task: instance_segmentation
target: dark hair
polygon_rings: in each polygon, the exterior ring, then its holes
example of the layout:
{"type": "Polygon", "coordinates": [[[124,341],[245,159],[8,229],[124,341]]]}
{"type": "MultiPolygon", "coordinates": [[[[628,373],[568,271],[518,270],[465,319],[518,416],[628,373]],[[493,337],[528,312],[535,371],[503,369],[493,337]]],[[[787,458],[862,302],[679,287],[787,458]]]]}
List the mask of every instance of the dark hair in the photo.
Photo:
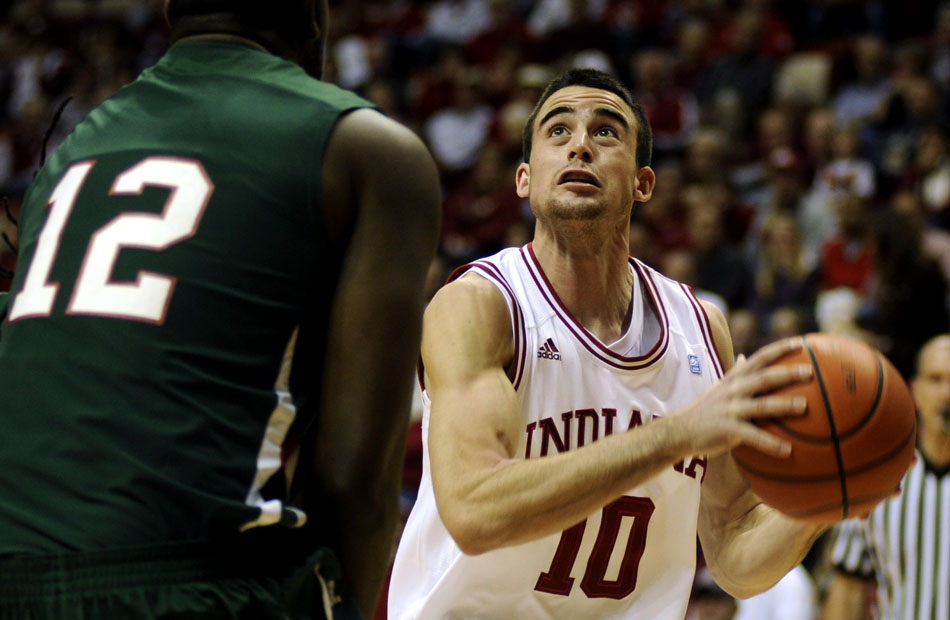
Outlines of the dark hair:
{"type": "Polygon", "coordinates": [[[315,35],[313,25],[316,9],[314,0],[273,0],[266,2],[259,0],[169,0],[167,14],[173,41],[188,35],[216,32],[240,35],[256,41],[273,51],[281,45],[301,46],[315,35]]]}
{"type": "Polygon", "coordinates": [[[556,92],[570,86],[581,86],[600,89],[614,93],[630,106],[634,113],[637,126],[636,162],[639,167],[650,166],[652,157],[652,132],[644,110],[621,81],[609,74],[595,69],[581,68],[569,70],[548,83],[526,122],[523,132],[523,161],[527,163],[531,153],[534,124],[543,103],[556,92]]]}

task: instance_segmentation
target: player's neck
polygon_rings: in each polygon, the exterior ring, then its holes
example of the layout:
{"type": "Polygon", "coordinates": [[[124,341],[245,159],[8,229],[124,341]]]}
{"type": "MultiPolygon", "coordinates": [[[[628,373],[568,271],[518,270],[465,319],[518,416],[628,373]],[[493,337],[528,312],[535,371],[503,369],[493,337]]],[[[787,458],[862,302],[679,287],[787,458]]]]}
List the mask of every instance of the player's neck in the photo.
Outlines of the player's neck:
{"type": "Polygon", "coordinates": [[[596,245],[571,243],[557,237],[539,232],[532,243],[532,248],[545,274],[561,301],[579,322],[605,344],[612,343],[625,333],[629,326],[632,294],[633,278],[629,265],[626,239],[599,240],[596,245]]]}

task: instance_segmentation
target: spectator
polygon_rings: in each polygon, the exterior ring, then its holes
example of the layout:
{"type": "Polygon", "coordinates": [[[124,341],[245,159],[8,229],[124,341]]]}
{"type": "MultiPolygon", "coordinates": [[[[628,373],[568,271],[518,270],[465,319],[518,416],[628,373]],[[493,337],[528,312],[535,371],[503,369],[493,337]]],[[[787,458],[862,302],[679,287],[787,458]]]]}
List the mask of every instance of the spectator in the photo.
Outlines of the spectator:
{"type": "Polygon", "coordinates": [[[736,355],[742,355],[749,356],[762,346],[762,330],[759,318],[753,311],[743,308],[729,312],[729,329],[732,333],[732,339],[735,346],[736,355]]]}
{"type": "Polygon", "coordinates": [[[452,85],[452,104],[434,113],[425,123],[424,132],[427,142],[442,170],[450,187],[469,171],[476,161],[480,150],[487,141],[494,112],[486,103],[482,95],[482,78],[479,70],[473,67],[468,67],[455,76],[452,85]]]}
{"type": "Polygon", "coordinates": [[[429,5],[424,31],[426,36],[439,43],[446,43],[458,45],[464,45],[472,42],[481,34],[491,28],[493,16],[490,5],[490,0],[437,0],[429,5]]]}
{"type": "Polygon", "coordinates": [[[724,212],[723,205],[705,201],[705,197],[694,197],[688,205],[688,228],[692,245],[696,256],[697,286],[717,294],[724,299],[729,310],[748,307],[754,298],[754,284],[744,256],[741,251],[727,240],[724,224],[724,212]]]}
{"type": "Polygon", "coordinates": [[[520,200],[510,186],[516,164],[504,159],[503,151],[496,147],[489,146],[481,149],[473,171],[444,200],[442,242],[442,250],[450,266],[454,267],[499,250],[506,246],[508,229],[521,219],[520,200]]]}
{"type": "Polygon", "coordinates": [[[755,121],[755,142],[743,142],[746,148],[737,158],[737,164],[732,167],[730,176],[738,191],[740,200],[743,204],[754,205],[762,202],[762,193],[769,182],[775,163],[781,167],[793,161],[796,168],[800,167],[797,151],[795,124],[787,109],[777,107],[769,107],[759,113],[755,121]],[[780,154],[784,161],[772,160],[775,154],[780,154]]]}
{"type": "Polygon", "coordinates": [[[764,342],[775,342],[790,337],[802,335],[812,330],[812,323],[798,306],[780,306],[771,311],[765,322],[766,330],[764,337],[764,342]]]}
{"type": "Polygon", "coordinates": [[[695,89],[700,79],[711,67],[713,60],[709,47],[709,27],[705,20],[698,18],[690,18],[681,23],[677,32],[675,47],[673,53],[673,82],[677,87],[690,91],[695,89]]]}
{"type": "Polygon", "coordinates": [[[676,249],[689,247],[689,235],[686,222],[686,210],[682,200],[683,176],[681,169],[672,163],[667,164],[658,164],[656,169],[657,181],[657,188],[650,200],[639,207],[638,218],[647,227],[652,243],[660,255],[676,249]]]}
{"type": "Polygon", "coordinates": [[[858,320],[861,326],[877,335],[877,345],[905,377],[911,377],[916,354],[930,336],[950,329],[950,318],[946,304],[948,287],[938,264],[924,252],[920,229],[913,224],[906,215],[884,206],[870,218],[870,238],[874,261],[871,284],[866,307],[858,320]]]}
{"type": "Polygon", "coordinates": [[[672,82],[670,57],[668,51],[656,49],[644,50],[636,55],[631,63],[634,88],[634,93],[643,106],[654,132],[655,157],[660,161],[669,156],[679,156],[692,137],[698,122],[698,110],[696,101],[691,92],[676,87],[672,82]]]}
{"type": "Polygon", "coordinates": [[[820,290],[828,290],[840,287],[848,287],[862,296],[867,295],[873,261],[871,248],[866,235],[867,219],[869,212],[868,201],[855,194],[847,194],[839,202],[835,203],[837,219],[836,233],[823,244],[819,260],[819,267],[821,275],[820,290]]]}
{"type": "Polygon", "coordinates": [[[882,115],[884,106],[891,92],[891,85],[888,79],[889,59],[887,46],[881,38],[872,34],[867,34],[857,38],[852,45],[852,65],[855,76],[839,87],[832,101],[836,125],[840,127],[859,127],[869,122],[876,120],[882,115]]]}
{"type": "Polygon", "coordinates": [[[698,285],[697,280],[696,255],[691,251],[686,249],[676,249],[665,254],[661,260],[660,271],[668,277],[691,287],[698,298],[714,305],[725,315],[730,311],[724,299],[719,295],[698,285]]]}
{"type": "Polygon", "coordinates": [[[929,222],[927,213],[920,198],[915,192],[908,190],[902,190],[895,193],[891,200],[891,205],[894,210],[903,214],[908,218],[909,225],[918,232],[922,240],[922,251],[938,263],[946,281],[950,283],[950,232],[934,225],[929,222]]]}
{"type": "Polygon", "coordinates": [[[483,67],[490,67],[505,50],[512,48],[517,49],[519,55],[523,61],[535,61],[537,53],[535,49],[537,41],[528,29],[527,24],[518,16],[512,3],[507,0],[489,0],[491,15],[491,21],[490,26],[480,33],[466,45],[466,50],[469,58],[475,63],[483,67]]]}
{"type": "Polygon", "coordinates": [[[714,126],[702,126],[695,131],[686,149],[683,159],[684,171],[687,183],[710,183],[722,178],[723,172],[723,167],[729,168],[732,162],[728,136],[721,130],[714,126]]]}
{"type": "Polygon", "coordinates": [[[750,195],[746,204],[751,207],[751,220],[744,245],[748,256],[753,257],[764,238],[766,224],[777,215],[789,215],[794,218],[799,217],[802,207],[805,187],[804,172],[799,155],[791,149],[782,147],[772,151],[767,159],[766,184],[762,190],[750,195]]]}
{"type": "Polygon", "coordinates": [[[950,137],[944,127],[937,125],[931,125],[920,132],[916,145],[916,151],[911,162],[903,168],[900,184],[902,188],[909,189],[919,196],[919,201],[925,212],[927,220],[946,229],[950,229],[950,137]]]}
{"type": "Polygon", "coordinates": [[[940,125],[942,120],[939,97],[934,83],[927,77],[910,77],[894,91],[887,104],[884,115],[880,121],[866,127],[861,136],[868,157],[879,169],[879,177],[887,180],[889,184],[895,184],[905,169],[913,160],[915,149],[923,133],[935,125],[940,125]]]}
{"type": "Polygon", "coordinates": [[[930,42],[930,59],[929,74],[938,86],[945,97],[950,91],[950,2],[942,1],[935,10],[934,27],[930,42]]]}
{"type": "Polygon", "coordinates": [[[797,219],[793,213],[774,213],[764,227],[755,272],[756,291],[754,307],[763,322],[779,307],[793,307],[807,317],[812,316],[817,295],[819,274],[816,268],[814,257],[810,257],[804,252],[797,219]]]}
{"type": "MultiPolygon", "coordinates": [[[[763,54],[763,26],[761,14],[754,10],[740,9],[733,19],[734,34],[731,51],[713,65],[712,69],[702,77],[697,85],[697,95],[702,107],[710,106],[724,91],[731,91],[737,95],[740,108],[746,110],[761,110],[767,103],[771,94],[774,63],[763,54]]],[[[748,135],[751,125],[747,115],[745,125],[742,129],[742,136],[748,135]]]]}
{"type": "Polygon", "coordinates": [[[837,225],[836,214],[837,204],[850,194],[854,194],[866,200],[874,199],[876,192],[876,174],[872,164],[858,155],[858,133],[853,127],[839,127],[830,131],[831,159],[816,170],[813,183],[802,200],[799,218],[804,234],[804,241],[808,252],[817,253],[827,240],[833,236],[837,225]]]}
{"type": "Polygon", "coordinates": [[[818,106],[811,109],[806,113],[802,133],[802,146],[806,169],[813,175],[833,157],[832,150],[832,136],[835,128],[834,114],[831,108],[827,106],[818,106]]]}

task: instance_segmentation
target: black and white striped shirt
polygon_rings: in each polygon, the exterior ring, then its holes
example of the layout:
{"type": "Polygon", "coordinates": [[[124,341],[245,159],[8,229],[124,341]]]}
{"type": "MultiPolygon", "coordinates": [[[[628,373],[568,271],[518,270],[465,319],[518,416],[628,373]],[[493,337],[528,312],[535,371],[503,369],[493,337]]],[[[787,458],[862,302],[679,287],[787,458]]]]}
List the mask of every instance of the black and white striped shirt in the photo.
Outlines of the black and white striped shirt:
{"type": "Polygon", "coordinates": [[[903,478],[901,495],[878,504],[866,520],[852,519],[838,525],[832,551],[832,563],[838,570],[865,577],[877,576],[877,617],[886,620],[950,620],[950,468],[936,469],[926,463],[918,451],[918,460],[903,478]]]}

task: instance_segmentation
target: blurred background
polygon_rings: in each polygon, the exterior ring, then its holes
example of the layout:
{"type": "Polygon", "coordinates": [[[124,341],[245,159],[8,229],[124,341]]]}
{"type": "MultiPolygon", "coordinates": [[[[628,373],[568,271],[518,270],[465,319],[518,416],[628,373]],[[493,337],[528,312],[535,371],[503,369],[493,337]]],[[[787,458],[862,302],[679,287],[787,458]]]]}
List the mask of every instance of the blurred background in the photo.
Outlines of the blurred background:
{"type": "MultiPolygon", "coordinates": [[[[950,2],[923,0],[331,0],[331,23],[327,80],[364,95],[386,113],[414,129],[429,145],[441,169],[444,216],[439,256],[430,269],[430,296],[455,266],[530,239],[534,218],[514,190],[514,171],[521,159],[521,131],[546,81],[568,67],[595,67],[621,77],[644,106],[654,131],[657,186],[652,200],[634,209],[629,235],[630,253],[670,276],[691,284],[701,297],[719,304],[730,321],[736,352],[748,354],[772,339],[817,330],[857,335],[884,351],[905,376],[912,375],[914,355],[927,338],[948,330],[950,239],[950,2]]],[[[0,194],[7,197],[7,209],[0,209],[0,231],[14,243],[0,243],[0,269],[15,268],[15,218],[25,190],[41,162],[88,111],[157,60],[169,43],[160,0],[14,0],[0,3],[0,194]],[[55,112],[71,97],[54,125],[55,112]]],[[[692,618],[739,618],[736,603],[719,596],[700,568],[692,618]]],[[[407,459],[405,500],[408,510],[418,478],[418,426],[407,459]]],[[[821,553],[807,559],[809,596],[821,596],[821,553]]],[[[0,272],[0,291],[11,284],[0,272]]]]}

